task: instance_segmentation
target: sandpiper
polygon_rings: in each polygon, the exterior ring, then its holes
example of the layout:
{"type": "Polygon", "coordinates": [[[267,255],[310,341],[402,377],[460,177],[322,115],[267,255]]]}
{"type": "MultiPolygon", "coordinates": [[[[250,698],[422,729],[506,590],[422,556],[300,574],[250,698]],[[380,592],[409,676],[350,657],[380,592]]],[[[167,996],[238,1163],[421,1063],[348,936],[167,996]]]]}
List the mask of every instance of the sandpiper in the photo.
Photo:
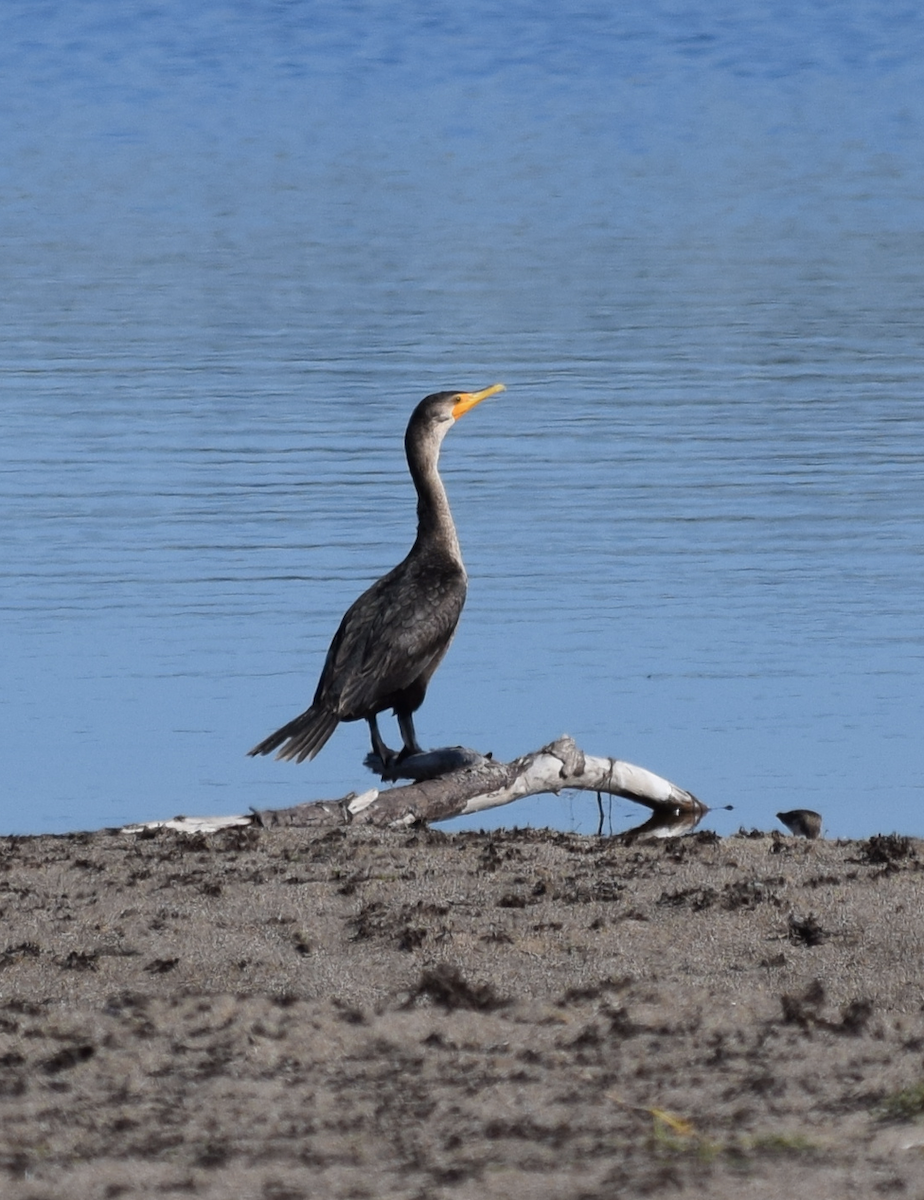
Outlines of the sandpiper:
{"type": "Polygon", "coordinates": [[[792,811],[776,813],[777,817],[790,831],[793,835],[800,836],[813,840],[818,838],[821,832],[822,824],[822,816],[817,812],[805,809],[797,809],[792,811]]]}

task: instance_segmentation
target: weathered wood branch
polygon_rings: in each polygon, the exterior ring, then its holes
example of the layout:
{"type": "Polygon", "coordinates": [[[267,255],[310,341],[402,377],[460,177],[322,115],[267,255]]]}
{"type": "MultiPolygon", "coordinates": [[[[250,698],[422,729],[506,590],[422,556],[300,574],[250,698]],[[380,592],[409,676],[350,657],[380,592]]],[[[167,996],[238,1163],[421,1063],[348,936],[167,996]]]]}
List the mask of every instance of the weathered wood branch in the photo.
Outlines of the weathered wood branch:
{"type": "Polygon", "coordinates": [[[334,800],[313,802],[279,810],[254,811],[253,820],[265,827],[292,826],[333,827],[351,824],[398,827],[440,821],[505,805],[530,795],[576,789],[616,795],[646,806],[666,822],[692,818],[691,824],[709,810],[695,796],[647,770],[617,759],[587,755],[566,735],[551,744],[506,764],[463,750],[467,764],[446,774],[383,791],[375,789],[334,800]]]}

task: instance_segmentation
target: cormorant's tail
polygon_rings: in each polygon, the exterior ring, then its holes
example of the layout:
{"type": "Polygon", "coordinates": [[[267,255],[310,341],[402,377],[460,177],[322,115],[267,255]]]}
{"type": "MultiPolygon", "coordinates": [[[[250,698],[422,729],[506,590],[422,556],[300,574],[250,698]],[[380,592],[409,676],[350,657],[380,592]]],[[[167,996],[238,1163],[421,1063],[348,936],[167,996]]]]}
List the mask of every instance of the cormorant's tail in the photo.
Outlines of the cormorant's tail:
{"type": "Polygon", "coordinates": [[[265,755],[280,747],[277,759],[294,760],[298,763],[315,757],[330,737],[339,723],[338,717],[328,709],[313,706],[269,736],[248,752],[250,756],[265,755]]]}

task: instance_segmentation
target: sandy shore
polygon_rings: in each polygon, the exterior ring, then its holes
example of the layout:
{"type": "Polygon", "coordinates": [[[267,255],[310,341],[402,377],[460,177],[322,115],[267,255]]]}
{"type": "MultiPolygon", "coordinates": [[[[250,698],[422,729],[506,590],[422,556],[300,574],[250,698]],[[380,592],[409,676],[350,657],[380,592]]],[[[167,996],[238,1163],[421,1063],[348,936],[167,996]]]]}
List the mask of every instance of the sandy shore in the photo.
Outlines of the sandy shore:
{"type": "Polygon", "coordinates": [[[718,1198],[924,1196],[924,992],[923,845],[905,838],[813,843],[766,835],[635,843],[542,831],[483,834],[343,832],[312,839],[305,831],[240,829],[207,836],[160,832],[0,839],[0,1193],[7,1200],[202,1197],[271,1200],[355,1197],[473,1200],[707,1195],[718,1198]]]}

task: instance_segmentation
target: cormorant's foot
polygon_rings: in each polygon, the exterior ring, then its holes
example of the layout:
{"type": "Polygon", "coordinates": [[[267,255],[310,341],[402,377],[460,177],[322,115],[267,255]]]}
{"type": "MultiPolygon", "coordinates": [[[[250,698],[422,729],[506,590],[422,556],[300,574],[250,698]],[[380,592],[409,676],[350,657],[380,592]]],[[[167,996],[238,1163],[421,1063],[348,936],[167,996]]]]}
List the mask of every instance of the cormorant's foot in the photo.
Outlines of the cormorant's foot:
{"type": "Polygon", "coordinates": [[[365,757],[364,763],[368,768],[378,774],[383,781],[394,782],[401,778],[414,779],[420,778],[414,771],[407,775],[401,768],[403,764],[426,754],[415,742],[411,745],[405,744],[400,751],[393,751],[379,739],[373,738],[373,751],[365,757]]]}
{"type": "Polygon", "coordinates": [[[377,775],[385,782],[393,782],[403,777],[412,778],[414,776],[402,776],[398,768],[401,762],[400,753],[388,750],[384,760],[378,752],[372,750],[364,759],[364,766],[377,775]]]}

